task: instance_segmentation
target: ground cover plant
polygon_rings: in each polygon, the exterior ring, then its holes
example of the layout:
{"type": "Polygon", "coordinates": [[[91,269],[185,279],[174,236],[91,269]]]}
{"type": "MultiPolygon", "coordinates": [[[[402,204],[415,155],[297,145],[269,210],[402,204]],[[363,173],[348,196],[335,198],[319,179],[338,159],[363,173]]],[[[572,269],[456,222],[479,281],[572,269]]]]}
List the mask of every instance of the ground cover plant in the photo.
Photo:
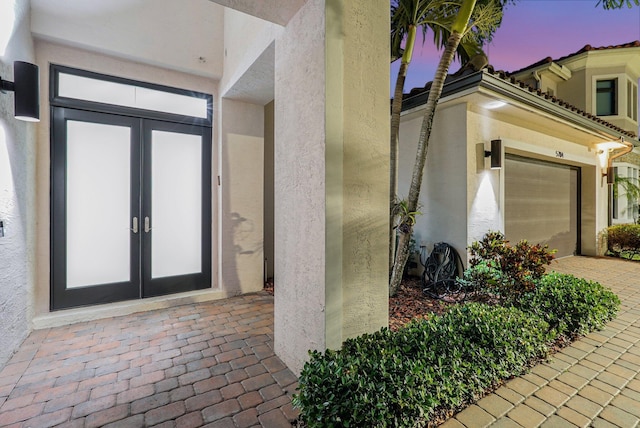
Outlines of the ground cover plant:
{"type": "Polygon", "coordinates": [[[537,315],[544,319],[557,334],[567,336],[585,335],[594,330],[603,328],[605,324],[615,316],[618,310],[620,303],[618,296],[598,283],[566,274],[550,273],[543,276],[537,283],[535,291],[524,295],[514,305],[523,310],[537,315]]]}
{"type": "MultiPolygon", "coordinates": [[[[544,247],[521,244],[514,251],[500,234],[491,233],[473,246],[477,263],[465,273],[466,284],[481,301],[454,305],[429,303],[412,310],[419,318],[403,326],[397,320],[391,324],[397,331],[386,329],[346,341],[339,351],[312,352],[299,377],[299,392],[294,398],[294,404],[301,410],[300,419],[307,427],[411,427],[434,426],[476,400],[508,378],[521,374],[567,340],[603,327],[617,312],[620,302],[616,295],[595,282],[564,274],[544,273],[544,266],[551,261],[552,254],[544,247]],[[423,310],[428,307],[436,314],[428,317],[423,310]],[[505,254],[511,263],[500,263],[505,254]],[[513,264],[519,266],[513,278],[513,264]]],[[[402,313],[399,300],[389,306],[392,313],[402,313]]]]}
{"type": "Polygon", "coordinates": [[[301,417],[308,427],[368,427],[389,426],[404,427],[425,426],[433,416],[447,414],[470,402],[501,379],[522,373],[530,360],[545,356],[551,338],[547,324],[540,318],[517,309],[476,303],[453,306],[446,314],[413,322],[395,332],[385,329],[373,334],[347,340],[340,351],[310,352],[310,360],[304,367],[299,379],[300,393],[294,397],[294,402],[301,410],[301,417]]]}

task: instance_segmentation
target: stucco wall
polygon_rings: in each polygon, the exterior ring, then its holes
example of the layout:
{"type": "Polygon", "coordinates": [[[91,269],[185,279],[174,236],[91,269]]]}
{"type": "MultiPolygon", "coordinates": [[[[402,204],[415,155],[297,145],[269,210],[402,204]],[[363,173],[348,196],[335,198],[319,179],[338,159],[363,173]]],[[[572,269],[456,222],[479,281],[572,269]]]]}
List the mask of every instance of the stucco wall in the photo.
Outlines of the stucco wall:
{"type": "MultiPolygon", "coordinates": [[[[388,63],[384,60],[389,51],[388,34],[380,30],[389,27],[388,1],[380,0],[351,0],[347,2],[335,0],[328,2],[327,19],[335,19],[332,15],[338,6],[343,7],[339,25],[327,26],[327,31],[337,44],[327,45],[328,58],[343,58],[343,75],[341,80],[335,80],[327,88],[327,98],[336,96],[338,91],[333,85],[339,84],[343,91],[343,117],[336,120],[342,127],[342,149],[335,152],[343,162],[342,244],[343,248],[342,309],[342,336],[333,338],[329,345],[334,347],[346,339],[377,330],[388,325],[388,235],[389,156],[388,137],[390,132],[388,88],[390,84],[388,63]]],[[[327,62],[326,74],[333,80],[338,72],[332,62],[327,62]]],[[[327,221],[334,222],[333,213],[329,211],[327,221]]],[[[328,190],[327,199],[336,196],[328,190]]]]}
{"type": "MultiPolygon", "coordinates": [[[[607,190],[603,180],[599,180],[600,170],[594,149],[583,143],[577,145],[563,133],[539,120],[536,124],[514,119],[510,116],[481,108],[476,105],[461,103],[453,106],[445,102],[438,107],[431,139],[420,200],[422,205],[414,232],[417,244],[426,246],[429,251],[436,242],[444,241],[453,245],[465,261],[466,247],[483,236],[489,230],[504,230],[504,170],[490,170],[488,158],[478,157],[476,150],[489,150],[491,139],[501,139],[504,152],[527,157],[568,164],[580,167],[582,172],[581,213],[581,254],[592,255],[599,254],[599,232],[607,226],[607,190]],[[562,152],[562,158],[558,158],[558,152],[562,152]]],[[[408,192],[422,117],[422,110],[417,109],[404,116],[401,126],[400,166],[399,171],[399,195],[404,198],[408,192]]],[[[584,134],[581,139],[599,141],[584,134]]]]}
{"type": "Polygon", "coordinates": [[[274,314],[276,351],[290,368],[300,370],[305,359],[307,349],[325,349],[324,325],[325,281],[325,169],[323,160],[325,156],[325,125],[324,0],[309,0],[289,22],[283,34],[276,39],[275,104],[275,274],[276,285],[274,314]]]}
{"type": "Polygon", "coordinates": [[[569,80],[558,83],[557,90],[555,95],[565,101],[579,108],[589,112],[591,111],[591,95],[589,92],[591,87],[590,82],[587,82],[587,77],[584,69],[577,70],[572,70],[572,76],[569,80]]]}
{"type": "Polygon", "coordinates": [[[233,294],[259,291],[263,286],[263,215],[264,115],[263,106],[230,100],[222,99],[220,115],[221,146],[220,165],[222,175],[220,248],[221,262],[221,283],[223,288],[233,294]]]}
{"type": "MultiPolygon", "coordinates": [[[[501,138],[504,152],[516,154],[521,156],[577,166],[581,168],[581,254],[592,255],[596,254],[598,228],[606,228],[606,189],[595,179],[597,167],[597,158],[593,149],[581,144],[576,144],[562,136],[550,132],[545,133],[538,129],[531,129],[520,124],[509,123],[509,118],[498,115],[493,119],[489,119],[487,111],[478,110],[469,113],[469,128],[477,131],[470,131],[470,135],[476,135],[475,141],[484,141],[486,151],[490,148],[489,143],[491,139],[501,138]],[[605,207],[604,217],[600,212],[603,202],[605,207]],[[559,158],[557,152],[562,152],[563,157],[559,158]]],[[[469,223],[469,243],[480,238],[489,230],[504,230],[504,171],[486,169],[476,174],[476,193],[470,191],[469,198],[475,198],[477,204],[486,204],[489,199],[495,197],[495,202],[491,204],[490,212],[494,213],[493,221],[487,222],[483,214],[470,212],[469,223]],[[483,181],[488,178],[492,186],[488,187],[483,181]]]]}
{"type": "Polygon", "coordinates": [[[338,348],[347,337],[376,330],[387,324],[387,247],[388,165],[388,95],[389,79],[387,34],[378,30],[389,26],[388,2],[364,0],[345,2],[338,1],[309,0],[289,23],[282,36],[276,39],[275,136],[275,249],[276,253],[275,288],[275,350],[294,372],[300,371],[310,349],[338,348]]]}
{"type": "Polygon", "coordinates": [[[220,84],[220,93],[223,97],[262,54],[282,31],[282,27],[278,25],[232,9],[226,8],[224,12],[224,59],[223,74],[220,84]]]}
{"type": "MultiPolygon", "coordinates": [[[[4,224],[4,237],[0,237],[0,342],[0,368],[6,363],[13,353],[28,335],[31,327],[34,268],[33,250],[35,220],[34,215],[35,185],[34,181],[35,143],[35,125],[14,119],[14,94],[10,92],[5,94],[0,94],[0,219],[4,224]]],[[[9,26],[13,23],[13,30],[0,36],[0,76],[6,80],[13,81],[13,60],[34,62],[33,45],[29,30],[29,0],[18,0],[10,3],[3,2],[1,25],[9,26]]]]}
{"type": "Polygon", "coordinates": [[[264,251],[266,278],[273,278],[274,274],[274,115],[275,103],[272,102],[264,106],[264,206],[264,251]]]}
{"type": "MultiPolygon", "coordinates": [[[[37,249],[36,257],[37,273],[35,299],[36,303],[35,310],[37,315],[49,314],[50,283],[49,279],[50,269],[49,233],[50,227],[50,132],[49,109],[49,65],[53,63],[111,75],[213,94],[214,104],[214,124],[219,110],[216,104],[217,84],[214,80],[133,62],[83,50],[59,45],[37,39],[35,44],[37,64],[40,68],[41,89],[40,94],[41,121],[37,128],[37,249]]],[[[213,227],[213,249],[212,278],[217,278],[217,233],[213,227]]],[[[217,143],[214,137],[212,178],[220,173],[215,169],[218,164],[217,153],[217,143]]],[[[213,206],[213,224],[217,224],[217,206],[213,206]]],[[[218,187],[212,186],[214,205],[217,198],[218,187]]],[[[216,288],[218,284],[214,283],[212,287],[216,288]]]]}
{"type": "MultiPolygon", "coordinates": [[[[415,239],[418,246],[426,246],[430,252],[436,242],[445,242],[454,246],[464,259],[467,242],[467,177],[466,173],[468,152],[467,147],[466,103],[453,106],[439,106],[436,112],[432,134],[430,139],[420,197],[419,215],[414,230],[415,239]]],[[[411,119],[402,123],[400,133],[401,137],[399,171],[398,192],[399,198],[407,198],[416,154],[418,138],[422,122],[423,109],[411,115],[411,119]]]]}

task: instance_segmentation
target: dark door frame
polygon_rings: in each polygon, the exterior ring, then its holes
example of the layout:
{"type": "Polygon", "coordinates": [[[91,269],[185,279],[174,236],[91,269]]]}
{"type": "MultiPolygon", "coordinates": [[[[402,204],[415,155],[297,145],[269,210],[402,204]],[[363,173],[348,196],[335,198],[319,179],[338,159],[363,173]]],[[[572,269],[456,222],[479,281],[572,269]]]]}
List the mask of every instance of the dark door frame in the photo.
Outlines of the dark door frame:
{"type": "Polygon", "coordinates": [[[141,298],[211,287],[211,226],[212,214],[211,179],[212,137],[212,95],[85,71],[53,64],[50,68],[51,149],[51,182],[50,195],[51,205],[50,252],[50,309],[55,310],[141,298]],[[145,183],[150,177],[150,150],[144,146],[149,144],[151,131],[157,129],[173,132],[181,132],[202,136],[202,272],[151,280],[149,251],[142,250],[149,247],[153,234],[144,234],[141,222],[138,234],[131,233],[131,282],[107,284],[70,289],[66,288],[66,120],[73,120],[124,126],[131,128],[131,218],[136,216],[141,220],[144,212],[150,212],[150,192],[145,183]],[[145,87],[162,91],[207,99],[207,118],[199,118],[66,98],[58,96],[59,76],[60,72],[119,83],[145,87]]]}

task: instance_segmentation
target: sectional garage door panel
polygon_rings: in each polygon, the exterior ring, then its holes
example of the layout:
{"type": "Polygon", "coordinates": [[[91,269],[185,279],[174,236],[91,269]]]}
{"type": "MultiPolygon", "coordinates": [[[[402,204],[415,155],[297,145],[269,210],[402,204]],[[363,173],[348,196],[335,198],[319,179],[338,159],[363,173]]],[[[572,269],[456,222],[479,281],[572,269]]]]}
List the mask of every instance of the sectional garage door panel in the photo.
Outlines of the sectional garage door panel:
{"type": "Polygon", "coordinates": [[[525,238],[531,243],[548,244],[550,248],[557,250],[556,257],[576,254],[579,250],[579,170],[573,167],[512,156],[505,158],[505,234],[507,239],[513,243],[525,238]]]}

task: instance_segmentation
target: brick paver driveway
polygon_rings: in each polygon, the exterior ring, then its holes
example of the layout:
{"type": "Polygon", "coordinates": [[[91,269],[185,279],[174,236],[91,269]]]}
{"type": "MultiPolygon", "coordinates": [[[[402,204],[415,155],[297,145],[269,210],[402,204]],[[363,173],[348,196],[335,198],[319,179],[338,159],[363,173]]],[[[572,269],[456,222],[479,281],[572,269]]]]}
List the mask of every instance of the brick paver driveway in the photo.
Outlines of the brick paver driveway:
{"type": "Polygon", "coordinates": [[[193,427],[289,427],[296,414],[289,400],[297,385],[297,379],[273,352],[273,298],[265,294],[255,294],[213,302],[181,306],[56,328],[34,331],[0,373],[0,426],[43,428],[52,426],[75,427],[141,427],[154,426],[188,428],[193,427]]]}
{"type": "Polygon", "coordinates": [[[530,373],[512,380],[492,394],[461,412],[444,424],[442,428],[479,427],[535,427],[539,426],[551,428],[577,427],[637,427],[640,419],[640,263],[607,258],[569,257],[553,262],[550,269],[597,281],[615,291],[623,302],[617,318],[609,323],[604,330],[595,332],[577,341],[553,356],[550,361],[534,367],[530,373]]]}

